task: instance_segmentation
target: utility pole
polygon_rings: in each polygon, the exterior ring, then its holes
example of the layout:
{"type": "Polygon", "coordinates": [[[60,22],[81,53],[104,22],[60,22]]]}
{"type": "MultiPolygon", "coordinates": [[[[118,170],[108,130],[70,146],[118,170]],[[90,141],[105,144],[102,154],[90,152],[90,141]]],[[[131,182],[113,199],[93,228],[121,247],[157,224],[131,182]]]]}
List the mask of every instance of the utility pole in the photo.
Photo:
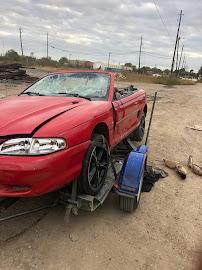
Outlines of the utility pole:
{"type": "Polygon", "coordinates": [[[3,54],[2,56],[4,56],[4,38],[2,41],[3,54]]]}
{"type": "Polygon", "coordinates": [[[180,57],[178,68],[179,71],[180,69],[182,58],[182,56],[184,48],[184,43],[182,46],[180,57]]]}
{"type": "Polygon", "coordinates": [[[109,69],[110,62],[111,52],[109,52],[108,57],[108,65],[107,65],[109,69]]]}
{"type": "Polygon", "coordinates": [[[184,69],[186,70],[187,65],[186,61],[186,57],[184,57],[184,69]]]}
{"type": "Polygon", "coordinates": [[[182,70],[184,68],[185,70],[185,54],[184,56],[182,66],[182,70]]]}
{"type": "Polygon", "coordinates": [[[178,37],[177,47],[177,51],[176,62],[176,73],[178,70],[178,63],[179,53],[179,49],[180,37],[178,37]]]}
{"type": "Polygon", "coordinates": [[[47,32],[46,45],[47,59],[49,58],[49,39],[48,32],[47,32]]]}
{"type": "Polygon", "coordinates": [[[139,68],[138,69],[140,73],[141,64],[141,60],[142,46],[142,35],[141,38],[140,44],[139,55],[139,68]]]}
{"type": "Polygon", "coordinates": [[[172,62],[171,69],[171,76],[173,73],[174,65],[176,52],[177,46],[179,35],[180,28],[181,24],[181,20],[183,13],[182,15],[182,11],[181,9],[180,13],[179,17],[180,15],[179,22],[177,32],[175,45],[174,50],[172,62]]]}
{"type": "Polygon", "coordinates": [[[22,37],[22,28],[20,26],[19,30],[20,34],[20,41],[21,47],[21,51],[22,57],[24,55],[23,52],[22,37]]]}

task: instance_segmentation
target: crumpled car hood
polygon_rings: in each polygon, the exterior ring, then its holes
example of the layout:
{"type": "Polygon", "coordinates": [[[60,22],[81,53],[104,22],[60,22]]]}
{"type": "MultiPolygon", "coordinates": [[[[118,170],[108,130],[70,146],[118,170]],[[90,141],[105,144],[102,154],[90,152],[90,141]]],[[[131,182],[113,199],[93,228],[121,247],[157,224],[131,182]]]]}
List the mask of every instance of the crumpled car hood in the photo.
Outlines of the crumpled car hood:
{"type": "Polygon", "coordinates": [[[0,100],[0,136],[17,135],[24,135],[28,134],[32,135],[38,128],[59,115],[67,111],[83,105],[90,102],[89,101],[77,98],[56,97],[26,96],[18,96],[0,100]]]}

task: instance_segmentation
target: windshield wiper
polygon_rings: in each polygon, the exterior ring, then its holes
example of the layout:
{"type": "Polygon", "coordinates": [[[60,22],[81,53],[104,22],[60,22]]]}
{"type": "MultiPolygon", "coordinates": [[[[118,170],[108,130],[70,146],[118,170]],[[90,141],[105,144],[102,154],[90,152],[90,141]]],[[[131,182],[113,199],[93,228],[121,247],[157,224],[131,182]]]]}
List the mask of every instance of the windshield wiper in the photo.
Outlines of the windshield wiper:
{"type": "Polygon", "coordinates": [[[28,91],[21,94],[22,95],[26,94],[31,96],[33,95],[34,96],[46,96],[43,94],[35,92],[30,92],[28,91]]]}
{"type": "Polygon", "coordinates": [[[87,96],[83,96],[76,93],[68,93],[64,92],[60,92],[56,94],[70,96],[77,97],[89,100],[90,102],[91,100],[91,98],[87,96]]]}

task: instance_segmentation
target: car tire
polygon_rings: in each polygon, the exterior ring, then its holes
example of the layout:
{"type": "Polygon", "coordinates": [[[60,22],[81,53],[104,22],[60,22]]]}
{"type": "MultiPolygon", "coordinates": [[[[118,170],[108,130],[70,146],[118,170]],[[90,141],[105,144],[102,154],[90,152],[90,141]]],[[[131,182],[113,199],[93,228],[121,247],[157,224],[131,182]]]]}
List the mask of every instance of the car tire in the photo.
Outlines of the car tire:
{"type": "Polygon", "coordinates": [[[104,184],[106,178],[109,165],[110,155],[109,147],[106,139],[103,135],[95,134],[92,137],[91,142],[88,149],[84,159],[82,168],[81,177],[79,183],[80,191],[86,194],[95,196],[100,190],[104,184]]]}
{"type": "Polygon", "coordinates": [[[142,141],[143,137],[144,137],[145,127],[145,114],[143,110],[141,117],[140,123],[139,125],[133,132],[130,136],[130,139],[133,141],[142,141]]]}

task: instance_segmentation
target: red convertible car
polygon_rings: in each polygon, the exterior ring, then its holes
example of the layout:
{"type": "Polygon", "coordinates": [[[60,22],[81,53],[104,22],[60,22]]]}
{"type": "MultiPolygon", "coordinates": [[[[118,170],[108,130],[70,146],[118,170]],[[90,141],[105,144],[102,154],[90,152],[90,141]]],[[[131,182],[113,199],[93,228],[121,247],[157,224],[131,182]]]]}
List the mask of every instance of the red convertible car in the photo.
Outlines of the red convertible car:
{"type": "Polygon", "coordinates": [[[128,136],[133,140],[139,141],[143,138],[147,108],[145,91],[136,89],[132,85],[127,88],[118,89],[115,85],[116,74],[99,71],[84,71],[78,70],[51,74],[38,81],[29,87],[18,96],[0,99],[0,197],[29,197],[41,195],[61,188],[68,185],[77,178],[79,182],[79,187],[84,193],[94,195],[100,190],[105,181],[109,163],[110,150],[122,140],[128,136]]]}

